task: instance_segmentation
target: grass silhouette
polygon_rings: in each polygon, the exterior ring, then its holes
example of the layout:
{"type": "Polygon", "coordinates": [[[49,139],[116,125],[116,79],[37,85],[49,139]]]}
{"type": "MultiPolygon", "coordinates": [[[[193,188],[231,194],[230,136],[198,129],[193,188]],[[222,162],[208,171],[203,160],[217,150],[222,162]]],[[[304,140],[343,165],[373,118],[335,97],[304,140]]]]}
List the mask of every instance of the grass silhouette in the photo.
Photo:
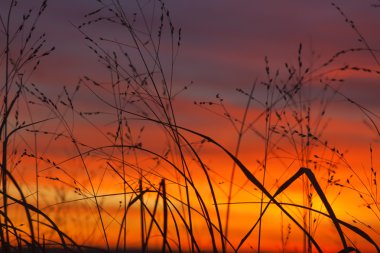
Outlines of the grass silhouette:
{"type": "Polygon", "coordinates": [[[85,22],[75,27],[109,78],[101,81],[85,74],[73,89],[65,86],[55,99],[30,80],[43,58],[51,54],[55,48],[47,48],[45,34],[37,35],[38,21],[45,11],[49,1],[42,1],[38,8],[27,10],[18,23],[13,23],[16,8],[21,8],[18,1],[10,0],[7,11],[1,13],[2,33],[1,65],[3,82],[0,131],[2,144],[1,178],[0,239],[2,252],[149,252],[244,252],[253,241],[255,251],[265,252],[264,237],[270,211],[274,209],[280,212],[281,221],[289,221],[287,229],[280,223],[282,252],[288,252],[287,244],[295,230],[300,231],[303,252],[324,252],[329,248],[318,239],[317,230],[322,220],[332,225],[340,252],[360,252],[362,246],[354,241],[359,240],[374,252],[380,252],[375,228],[345,221],[334,210],[334,201],[327,192],[331,189],[348,190],[359,194],[366,206],[379,221],[380,214],[377,193],[377,174],[373,167],[372,147],[370,151],[371,166],[369,187],[362,175],[351,166],[343,153],[325,139],[326,111],[330,108],[335,97],[339,97],[360,110],[370,123],[370,127],[380,136],[376,123],[377,115],[344,94],[333,84],[345,81],[331,77],[336,72],[354,71],[379,75],[378,70],[365,67],[346,65],[335,67],[339,57],[356,52],[367,53],[379,65],[376,50],[372,49],[355,24],[338,5],[332,4],[362,42],[363,47],[341,50],[317,67],[307,66],[303,61],[303,45],[299,44],[296,65],[285,64],[285,75],[271,68],[269,59],[265,58],[265,79],[255,80],[249,92],[237,87],[237,93],[246,100],[242,116],[236,116],[218,93],[213,101],[196,101],[195,105],[214,114],[232,126],[236,134],[235,147],[231,149],[213,137],[180,124],[176,107],[177,98],[189,88],[176,86],[175,66],[182,39],[182,30],[175,26],[170,13],[163,1],[152,1],[147,4],[136,1],[127,6],[124,1],[96,1],[98,8],[84,15],[85,22]],[[241,157],[245,137],[253,133],[264,152],[256,167],[244,163],[241,157]],[[244,228],[244,233],[237,241],[231,228],[237,217],[235,206],[255,204],[251,220],[244,228]],[[272,183],[273,160],[282,163],[286,154],[294,160],[272,183]],[[51,194],[43,194],[42,178],[52,184],[62,186],[57,192],[58,199],[51,200],[51,194]],[[209,160],[210,149],[231,167],[217,170],[209,160]],[[337,166],[342,164],[354,175],[344,183],[336,178],[337,166]],[[293,199],[289,188],[301,183],[302,204],[293,199]],[[107,28],[99,35],[92,30],[94,26],[113,27],[112,36],[108,37],[107,28]],[[62,208],[70,205],[76,212],[72,221],[62,208]],[[32,177],[18,174],[21,166],[33,170],[32,177]],[[248,192],[252,198],[241,201],[236,197],[239,192],[248,192]],[[322,88],[317,96],[313,95],[316,80],[322,88]],[[82,97],[92,99],[90,108],[80,101],[82,97]],[[31,177],[34,181],[33,190],[24,185],[31,177]],[[104,248],[91,248],[99,238],[104,248]],[[58,156],[54,154],[55,147],[66,150],[58,156]],[[217,181],[221,178],[226,181],[225,187],[217,181]],[[82,211],[91,214],[84,219],[82,211]],[[77,131],[85,125],[86,132],[77,131]],[[65,222],[72,222],[71,228],[65,222]]]}

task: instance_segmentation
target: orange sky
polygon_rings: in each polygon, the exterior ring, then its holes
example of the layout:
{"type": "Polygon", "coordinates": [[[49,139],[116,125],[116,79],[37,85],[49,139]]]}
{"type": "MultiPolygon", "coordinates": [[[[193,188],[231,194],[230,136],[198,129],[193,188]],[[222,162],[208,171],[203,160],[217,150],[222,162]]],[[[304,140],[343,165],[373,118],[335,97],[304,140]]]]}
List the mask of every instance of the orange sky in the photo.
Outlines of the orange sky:
{"type": "MultiPolygon", "coordinates": [[[[380,216],[376,171],[379,161],[379,134],[376,128],[379,121],[379,70],[377,46],[380,42],[376,25],[380,20],[378,9],[370,7],[370,1],[336,1],[348,17],[356,22],[360,34],[351,29],[336,9],[327,1],[306,2],[299,0],[286,3],[282,1],[259,2],[227,1],[177,2],[167,1],[176,33],[181,26],[181,46],[175,60],[172,81],[174,98],[172,102],[176,123],[180,126],[211,137],[239,159],[265,187],[272,194],[302,167],[308,167],[312,170],[338,218],[365,231],[380,245],[380,216]],[[344,54],[327,66],[321,66],[338,51],[369,46],[374,49],[375,57],[366,50],[344,54]],[[284,99],[283,86],[289,91],[296,85],[301,71],[304,75],[302,90],[284,99]],[[284,64],[295,68],[295,76],[287,81],[289,74],[284,64]],[[247,107],[249,93],[253,84],[252,99],[247,107]],[[244,118],[244,123],[240,143],[238,135],[244,118]],[[365,43],[357,40],[361,35],[366,38],[365,43]],[[331,78],[345,80],[335,83],[331,78]],[[347,71],[340,69],[349,64],[347,71]],[[303,50],[299,56],[299,43],[303,50]]],[[[59,101],[57,109],[41,104],[31,93],[25,92],[17,106],[21,118],[27,122],[49,118],[48,121],[18,132],[11,144],[13,154],[9,153],[11,172],[16,176],[30,203],[36,205],[38,184],[38,205],[70,236],[81,244],[100,247],[116,247],[118,234],[123,218],[124,206],[133,201],[127,216],[126,241],[129,248],[140,247],[140,200],[133,200],[139,193],[139,179],[143,180],[144,202],[149,211],[153,212],[161,180],[165,177],[170,209],[168,235],[174,248],[178,243],[174,219],[177,223],[184,249],[191,247],[181,215],[188,219],[185,189],[189,186],[195,239],[202,250],[212,250],[210,235],[202,212],[207,208],[213,225],[218,226],[217,205],[224,230],[229,190],[232,189],[228,237],[234,248],[259,218],[261,201],[268,201],[239,168],[235,168],[233,184],[229,186],[234,163],[223,149],[184,129],[178,130],[183,137],[178,148],[169,128],[150,120],[143,120],[128,112],[165,120],[164,111],[147,93],[156,94],[149,80],[147,85],[128,86],[126,81],[115,84],[116,75],[100,64],[87,45],[93,46],[74,26],[87,20],[83,15],[97,9],[95,1],[88,0],[79,2],[52,1],[37,30],[48,34],[48,46],[56,46],[55,52],[41,62],[41,67],[25,82],[31,91],[33,82],[54,101],[59,101]],[[123,109],[123,121],[120,129],[116,106],[123,109]],[[139,101],[135,93],[143,94],[145,101],[139,101]],[[118,90],[128,96],[115,96],[118,90]],[[121,148],[121,135],[126,146],[121,148]],[[217,199],[214,203],[211,187],[217,199]],[[200,195],[205,207],[199,203],[200,195]],[[72,99],[73,107],[68,106],[72,99]]],[[[308,205],[307,195],[311,194],[312,208],[324,213],[328,212],[304,175],[276,198],[293,217],[307,229],[325,252],[334,252],[343,249],[338,234],[331,220],[318,213],[309,213],[297,205],[308,205]]],[[[303,252],[305,246],[302,231],[272,203],[262,221],[261,250],[267,252],[303,252]]],[[[123,43],[130,43],[126,31],[119,27],[99,22],[83,30],[97,40],[99,36],[123,43]]],[[[164,31],[160,55],[167,80],[171,73],[170,36],[164,31]]],[[[345,228],[348,243],[365,252],[376,252],[372,246],[345,228]]],[[[258,250],[259,229],[255,228],[242,247],[242,251],[258,250]]],[[[139,55],[128,47],[103,44],[107,52],[117,51],[123,57],[123,50],[130,49],[132,58],[138,60],[139,55]]],[[[160,231],[153,227],[150,242],[151,247],[161,247],[160,231]]],[[[164,203],[161,197],[156,208],[157,222],[163,222],[164,203]]],[[[152,71],[159,88],[163,78],[155,64],[152,71]]],[[[14,219],[23,223],[23,211],[14,206],[14,219]]],[[[159,8],[146,5],[146,13],[158,13],[159,8]]],[[[146,233],[151,220],[146,210],[146,233]]],[[[127,58],[122,58],[123,67],[129,69],[127,58]]],[[[146,54],[148,65],[155,61],[146,54]]],[[[18,196],[15,188],[9,187],[13,195],[18,196]]],[[[216,237],[216,246],[221,247],[220,238],[216,237]]],[[[50,238],[57,236],[40,230],[50,238]]],[[[26,10],[31,2],[19,7],[26,10]]],[[[144,62],[137,62],[136,67],[142,67],[144,62]]],[[[137,17],[136,26],[142,26],[137,17]]],[[[16,123],[12,117],[10,127],[16,123]]],[[[2,1],[0,9],[6,7],[2,1]]]]}

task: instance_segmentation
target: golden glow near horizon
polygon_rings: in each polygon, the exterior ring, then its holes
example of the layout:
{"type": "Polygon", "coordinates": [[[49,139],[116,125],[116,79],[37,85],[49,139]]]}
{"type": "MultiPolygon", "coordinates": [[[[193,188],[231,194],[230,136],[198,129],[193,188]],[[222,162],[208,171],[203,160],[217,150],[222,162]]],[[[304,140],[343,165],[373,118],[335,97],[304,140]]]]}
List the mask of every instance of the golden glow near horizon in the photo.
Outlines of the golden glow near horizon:
{"type": "MultiPolygon", "coordinates": [[[[88,0],[79,3],[77,10],[66,3],[52,3],[37,30],[52,35],[52,44],[57,43],[55,53],[39,61],[40,54],[31,55],[37,69],[13,59],[23,51],[25,33],[15,33],[21,42],[11,43],[10,56],[2,52],[0,65],[5,71],[5,62],[13,63],[14,70],[0,73],[1,82],[12,84],[1,90],[1,96],[17,97],[14,107],[2,106],[1,141],[14,129],[7,145],[5,160],[10,174],[7,187],[0,187],[2,193],[6,190],[10,197],[0,199],[0,221],[3,227],[9,226],[11,245],[23,244],[22,239],[40,242],[53,247],[74,241],[79,245],[112,249],[163,249],[167,251],[202,251],[253,252],[316,252],[319,246],[323,252],[338,252],[346,246],[356,247],[363,252],[376,252],[376,244],[380,244],[380,211],[377,176],[379,145],[379,71],[378,52],[368,45],[380,44],[372,23],[380,14],[351,3],[346,3],[348,12],[369,26],[361,33],[338,8],[324,3],[306,3],[300,0],[287,4],[277,0],[278,7],[268,3],[231,3],[225,0],[213,8],[214,16],[207,11],[210,3],[174,3],[140,6],[119,5],[113,0],[105,7],[88,0]],[[352,14],[352,10],[364,11],[359,17],[352,14]],[[67,24],[67,19],[78,25],[77,29],[67,24]],[[197,18],[190,16],[188,10],[198,14],[197,18]],[[183,21],[183,30],[175,23],[183,21]]],[[[1,15],[4,20],[5,3],[0,3],[1,15]]],[[[7,43],[2,36],[1,49],[7,43]]],[[[23,12],[14,12],[21,18],[23,12]]]]}

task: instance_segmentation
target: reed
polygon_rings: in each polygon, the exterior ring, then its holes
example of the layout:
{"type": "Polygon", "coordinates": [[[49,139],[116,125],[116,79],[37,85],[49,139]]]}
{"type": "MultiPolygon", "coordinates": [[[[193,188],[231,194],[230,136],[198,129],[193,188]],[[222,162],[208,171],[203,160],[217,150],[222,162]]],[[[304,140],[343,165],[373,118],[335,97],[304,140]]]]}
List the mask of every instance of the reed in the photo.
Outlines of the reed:
{"type": "Polygon", "coordinates": [[[288,243],[292,240],[302,241],[302,252],[325,252],[328,248],[317,235],[322,223],[329,223],[334,231],[334,239],[339,242],[339,252],[358,252],[363,248],[378,252],[377,230],[355,218],[352,223],[342,219],[334,209],[334,202],[343,191],[355,192],[375,217],[380,220],[377,179],[371,148],[369,157],[371,166],[368,178],[351,166],[345,155],[325,137],[328,121],[326,114],[338,97],[361,111],[373,131],[379,134],[376,114],[347,96],[336,85],[345,80],[332,78],[330,74],[352,70],[379,75],[379,70],[362,66],[339,65],[339,58],[345,54],[366,53],[379,65],[376,50],[372,49],[358,28],[337,4],[332,5],[363,43],[363,47],[340,50],[317,66],[304,63],[304,48],[302,42],[295,51],[295,64],[285,63],[283,69],[273,69],[269,57],[264,58],[264,78],[255,80],[250,89],[236,88],[236,93],[244,99],[242,109],[234,111],[231,104],[219,94],[207,101],[196,101],[194,108],[206,110],[230,125],[237,139],[232,148],[222,141],[180,123],[177,102],[189,87],[177,85],[175,70],[182,39],[182,29],[176,26],[164,1],[94,1],[95,9],[85,14],[83,23],[75,26],[100,66],[103,80],[85,74],[74,87],[63,87],[60,94],[54,97],[32,82],[32,74],[37,71],[41,59],[51,54],[55,48],[48,48],[44,34],[37,35],[38,22],[48,6],[48,1],[43,0],[37,8],[26,11],[19,23],[13,23],[16,8],[22,8],[17,1],[10,0],[7,12],[1,11],[3,46],[0,56],[3,82],[0,131],[2,143],[0,229],[1,252],[91,252],[97,250],[107,252],[243,252],[250,249],[259,252],[267,251],[264,244],[267,228],[271,227],[273,211],[278,213],[281,252],[289,252],[288,243]],[[245,223],[243,234],[236,236],[232,228],[239,215],[238,210],[245,208],[250,211],[250,220],[245,223]],[[243,156],[244,146],[250,141],[262,150],[262,156],[254,163],[243,156]],[[48,194],[43,193],[42,180],[59,187],[57,200],[49,200],[48,194]],[[20,168],[34,170],[32,191],[26,181],[31,179],[19,172],[20,168]],[[345,167],[352,175],[344,184],[339,178],[339,167],[345,167]],[[292,197],[291,188],[301,185],[301,202],[292,197]],[[76,208],[75,217],[69,218],[69,212],[62,215],[65,207],[76,208]],[[220,160],[217,165],[210,162],[210,153],[220,160]],[[58,156],[53,154],[57,147],[66,149],[58,156]],[[91,107],[80,101],[83,96],[90,100],[91,107]],[[91,248],[99,240],[103,248],[91,248]],[[274,165],[285,168],[279,174],[274,165]],[[17,224],[25,222],[25,227],[17,224]],[[87,133],[80,132],[83,127],[87,133]]]}

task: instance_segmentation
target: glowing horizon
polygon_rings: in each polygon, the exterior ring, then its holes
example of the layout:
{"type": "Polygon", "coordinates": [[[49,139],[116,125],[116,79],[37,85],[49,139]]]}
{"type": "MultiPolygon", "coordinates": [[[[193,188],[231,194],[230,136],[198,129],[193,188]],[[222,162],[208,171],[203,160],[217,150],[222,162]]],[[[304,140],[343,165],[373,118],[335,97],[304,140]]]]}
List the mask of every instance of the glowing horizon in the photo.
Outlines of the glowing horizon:
{"type": "MultiPolygon", "coordinates": [[[[0,220],[5,227],[11,224],[27,234],[29,222],[34,222],[38,243],[45,239],[54,246],[60,239],[56,229],[40,222],[49,222],[39,211],[46,213],[58,228],[80,245],[110,249],[133,249],[147,247],[155,249],[194,251],[235,251],[237,246],[243,252],[260,250],[264,252],[316,252],[319,245],[324,252],[337,252],[347,245],[365,252],[377,252],[371,241],[380,245],[380,207],[378,195],[377,170],[380,132],[378,126],[380,64],[376,45],[380,44],[374,24],[380,19],[378,8],[347,1],[306,3],[300,0],[287,3],[280,1],[262,3],[256,2],[203,1],[198,3],[179,2],[170,0],[164,5],[159,1],[139,3],[112,1],[105,5],[92,0],[77,2],[47,1],[47,8],[39,18],[32,39],[46,32],[42,45],[49,55],[33,54],[31,58],[38,65],[21,65],[10,72],[4,65],[16,66],[28,29],[34,31],[33,24],[18,32],[17,27],[29,7],[35,16],[40,5],[22,1],[14,8],[11,30],[19,40],[11,40],[9,54],[2,48],[0,78],[5,84],[1,91],[3,97],[17,97],[16,107],[2,106],[2,121],[1,136],[4,143],[10,128],[15,130],[7,145],[6,158],[7,170],[17,181],[19,189],[12,182],[7,185],[9,211],[1,206],[2,214],[10,213],[8,221],[0,220]],[[278,207],[261,189],[272,195],[303,167],[310,169],[275,197],[278,207]],[[29,218],[23,200],[32,205],[33,216],[29,218]],[[324,196],[332,208],[337,219],[325,205],[324,196]],[[268,209],[260,219],[260,214],[268,203],[268,209]],[[346,237],[340,237],[340,226],[346,237]]],[[[3,20],[6,15],[7,4],[2,1],[0,14],[3,20]]],[[[8,45],[2,36],[0,45],[8,45]]],[[[21,243],[21,239],[14,235],[13,240],[21,243]]],[[[3,193],[1,203],[7,203],[3,193]]]]}

